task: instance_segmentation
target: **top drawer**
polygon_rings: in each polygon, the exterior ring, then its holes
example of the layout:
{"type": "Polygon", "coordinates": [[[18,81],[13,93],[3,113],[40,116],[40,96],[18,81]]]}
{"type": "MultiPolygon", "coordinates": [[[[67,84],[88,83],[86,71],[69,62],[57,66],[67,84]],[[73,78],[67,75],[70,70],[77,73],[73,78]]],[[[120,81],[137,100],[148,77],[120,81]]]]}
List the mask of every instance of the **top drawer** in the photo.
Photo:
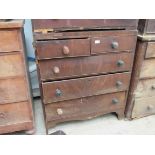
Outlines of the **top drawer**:
{"type": "Polygon", "coordinates": [[[38,60],[39,59],[57,58],[66,57],[83,56],[87,56],[90,55],[90,40],[88,39],[71,39],[69,40],[59,40],[45,41],[41,41],[37,42],[36,46],[37,50],[36,51],[38,60]]]}
{"type": "Polygon", "coordinates": [[[135,36],[130,35],[128,36],[120,36],[118,35],[120,34],[116,34],[119,36],[114,36],[113,35],[106,37],[96,37],[92,38],[91,45],[91,53],[101,53],[110,52],[127,51],[131,51],[135,49],[136,41],[137,37],[135,36]]]}
{"type": "Polygon", "coordinates": [[[0,30],[0,52],[8,52],[17,51],[21,51],[21,47],[19,39],[20,36],[17,30],[0,30]]]}

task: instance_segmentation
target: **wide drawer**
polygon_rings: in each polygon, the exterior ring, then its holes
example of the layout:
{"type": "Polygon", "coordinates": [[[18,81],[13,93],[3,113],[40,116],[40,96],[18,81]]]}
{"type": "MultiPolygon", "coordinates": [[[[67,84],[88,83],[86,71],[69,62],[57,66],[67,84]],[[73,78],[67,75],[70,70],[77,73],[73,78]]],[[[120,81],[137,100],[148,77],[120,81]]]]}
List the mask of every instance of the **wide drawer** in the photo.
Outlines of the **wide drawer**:
{"type": "Polygon", "coordinates": [[[38,60],[39,59],[46,59],[51,58],[68,57],[82,56],[86,56],[90,55],[90,40],[88,39],[72,39],[68,40],[60,40],[44,41],[40,41],[36,43],[36,48],[37,48],[36,52],[38,60]]]}
{"type": "Polygon", "coordinates": [[[22,78],[18,78],[4,79],[0,80],[0,104],[2,104],[16,102],[24,101],[28,99],[28,92],[26,82],[26,80],[23,76],[22,78]]]}
{"type": "Polygon", "coordinates": [[[83,97],[89,96],[102,94],[114,92],[127,90],[129,85],[130,77],[130,73],[120,73],[116,74],[113,74],[98,76],[83,78],[68,80],[59,81],[53,82],[47,82],[42,84],[43,92],[43,99],[45,104],[59,101],[68,100],[83,97]]]}
{"type": "MultiPolygon", "coordinates": [[[[17,103],[0,105],[0,134],[2,129],[3,130],[4,130],[3,127],[7,127],[9,125],[15,125],[15,123],[18,127],[18,124],[26,122],[32,122],[32,119],[30,113],[29,105],[28,104],[30,103],[26,102],[21,102],[17,103]]],[[[13,131],[14,129],[10,127],[10,130],[13,131]]],[[[26,128],[25,126],[24,128],[26,128]]]]}
{"type": "Polygon", "coordinates": [[[141,69],[140,76],[141,79],[148,78],[154,78],[155,76],[155,59],[147,59],[143,61],[141,69]]]}
{"type": "Polygon", "coordinates": [[[134,104],[134,106],[132,114],[132,118],[138,118],[146,116],[153,114],[155,114],[155,96],[151,96],[153,97],[144,97],[135,99],[134,104]]]}
{"type": "Polygon", "coordinates": [[[5,78],[9,77],[22,76],[25,74],[24,72],[23,59],[21,54],[17,52],[17,53],[8,54],[2,55],[0,55],[0,78],[5,78]]]}
{"type": "Polygon", "coordinates": [[[44,80],[59,79],[63,79],[69,77],[76,77],[90,75],[95,75],[99,73],[112,73],[122,71],[130,71],[132,67],[132,65],[134,54],[132,53],[116,53],[114,54],[102,55],[86,57],[76,58],[71,58],[52,60],[45,60],[39,61],[38,67],[39,66],[41,80],[46,81],[44,80]]]}
{"type": "Polygon", "coordinates": [[[114,37],[113,35],[106,37],[95,37],[91,39],[91,52],[92,54],[99,53],[113,52],[128,51],[133,51],[135,48],[136,42],[136,38],[138,37],[130,35],[128,36],[119,36],[119,32],[118,34],[116,33],[114,37]]]}
{"type": "Polygon", "coordinates": [[[17,30],[0,30],[0,52],[8,52],[21,51],[20,36],[20,35],[17,30]]]}
{"type": "Polygon", "coordinates": [[[118,92],[120,93],[115,93],[111,94],[101,95],[89,97],[77,99],[74,100],[64,101],[57,103],[45,105],[45,109],[46,119],[47,122],[53,121],[54,122],[60,122],[72,120],[77,120],[85,117],[89,118],[111,112],[115,112],[118,109],[124,108],[125,106],[125,96],[126,98],[125,92],[118,92]]]}
{"type": "Polygon", "coordinates": [[[134,93],[136,98],[144,97],[148,97],[155,96],[155,79],[148,79],[144,80],[141,80],[139,81],[136,89],[134,93]]]}
{"type": "Polygon", "coordinates": [[[148,42],[146,51],[145,58],[155,58],[155,42],[148,42]]]}

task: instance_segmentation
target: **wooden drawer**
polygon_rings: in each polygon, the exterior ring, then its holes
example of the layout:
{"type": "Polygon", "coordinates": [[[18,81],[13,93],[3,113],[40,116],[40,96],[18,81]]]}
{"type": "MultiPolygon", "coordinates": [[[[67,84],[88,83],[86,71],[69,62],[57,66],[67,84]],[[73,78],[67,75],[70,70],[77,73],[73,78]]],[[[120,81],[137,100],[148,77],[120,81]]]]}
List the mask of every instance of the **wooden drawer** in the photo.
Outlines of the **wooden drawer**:
{"type": "Polygon", "coordinates": [[[138,82],[137,89],[135,90],[135,94],[134,92],[136,98],[147,97],[155,96],[155,79],[147,79],[145,80],[141,80],[138,82]]]}
{"type": "Polygon", "coordinates": [[[151,96],[153,97],[144,97],[135,99],[134,104],[134,106],[132,114],[132,118],[138,118],[150,115],[155,114],[155,96],[151,96]]]}
{"type": "MultiPolygon", "coordinates": [[[[6,132],[10,132],[10,131],[12,132],[18,128],[18,125],[20,126],[20,124],[25,123],[31,122],[31,126],[32,126],[32,122],[31,118],[32,120],[30,113],[30,108],[28,104],[30,103],[27,102],[18,102],[20,103],[15,103],[0,105],[0,133],[6,132]],[[7,128],[8,125],[11,128],[7,128]],[[14,126],[16,127],[11,127],[14,126]]],[[[22,127],[23,129],[24,130],[29,127],[25,125],[22,127]]],[[[17,129],[17,131],[18,130],[20,129],[17,129]]]]}
{"type": "Polygon", "coordinates": [[[155,42],[148,42],[147,48],[146,51],[145,58],[155,58],[155,42]]]}
{"type": "Polygon", "coordinates": [[[90,75],[95,75],[101,73],[110,73],[122,71],[129,71],[131,70],[134,53],[118,53],[116,54],[112,54],[95,56],[87,57],[73,58],[59,59],[55,60],[51,60],[39,61],[39,67],[41,80],[46,81],[44,80],[59,79],[63,79],[69,77],[76,77],[90,75]]]}
{"type": "Polygon", "coordinates": [[[92,38],[91,43],[91,52],[92,54],[99,53],[113,52],[128,51],[133,51],[135,49],[136,41],[136,36],[128,35],[130,36],[119,36],[119,32],[118,35],[116,32],[116,36],[111,36],[113,35],[106,37],[96,37],[92,38]]]}
{"type": "Polygon", "coordinates": [[[20,37],[20,33],[16,30],[9,30],[11,31],[7,30],[0,30],[0,53],[3,52],[10,52],[17,51],[21,51],[20,37]]]}
{"type": "Polygon", "coordinates": [[[68,100],[83,97],[89,96],[102,94],[114,92],[127,90],[128,88],[129,83],[130,79],[130,73],[119,73],[117,74],[113,74],[98,76],[83,78],[68,80],[59,81],[55,82],[47,82],[42,84],[43,92],[43,99],[45,104],[59,101],[68,100]]]}
{"type": "Polygon", "coordinates": [[[10,103],[15,102],[25,101],[28,100],[28,95],[27,88],[28,90],[26,83],[26,79],[22,77],[23,78],[16,78],[6,79],[0,80],[0,104],[10,103]]]}
{"type": "Polygon", "coordinates": [[[11,53],[13,54],[0,55],[0,78],[5,78],[10,77],[21,76],[25,75],[24,71],[23,67],[24,68],[22,55],[19,53],[11,53]]]}
{"type": "Polygon", "coordinates": [[[94,116],[96,116],[104,114],[111,112],[115,112],[118,109],[124,108],[125,106],[125,92],[118,92],[120,93],[115,93],[111,94],[101,95],[89,97],[77,99],[74,100],[64,101],[57,103],[45,105],[46,121],[49,122],[49,121],[56,122],[60,122],[72,120],[78,120],[86,118],[91,118],[94,116]]]}
{"type": "Polygon", "coordinates": [[[40,41],[36,43],[36,48],[37,48],[36,52],[38,60],[39,59],[57,58],[64,57],[69,57],[82,56],[86,56],[90,55],[90,40],[88,39],[72,39],[68,40],[60,40],[44,41],[40,41]]]}
{"type": "Polygon", "coordinates": [[[140,77],[141,79],[146,78],[151,78],[155,77],[155,59],[148,59],[143,61],[141,70],[140,77]]]}

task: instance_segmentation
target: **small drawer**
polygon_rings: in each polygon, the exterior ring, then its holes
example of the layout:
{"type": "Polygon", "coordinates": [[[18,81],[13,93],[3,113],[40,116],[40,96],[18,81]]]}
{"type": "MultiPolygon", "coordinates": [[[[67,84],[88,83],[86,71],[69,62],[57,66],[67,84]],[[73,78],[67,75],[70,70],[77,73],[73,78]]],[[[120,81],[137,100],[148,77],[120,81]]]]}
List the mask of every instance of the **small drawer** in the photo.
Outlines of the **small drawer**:
{"type": "Polygon", "coordinates": [[[141,79],[150,78],[154,78],[155,76],[155,59],[147,59],[143,61],[141,69],[140,76],[141,79]]]}
{"type": "Polygon", "coordinates": [[[117,110],[125,107],[125,92],[118,92],[120,93],[115,93],[111,94],[101,95],[89,97],[77,99],[74,100],[64,101],[57,103],[45,105],[45,109],[46,119],[47,122],[51,122],[50,121],[58,123],[60,122],[74,120],[79,120],[83,118],[92,118],[93,116],[97,116],[105,114],[110,112],[114,112],[117,110]]]}
{"type": "Polygon", "coordinates": [[[70,77],[77,77],[89,75],[95,75],[101,73],[111,73],[123,71],[130,71],[132,67],[132,65],[134,54],[132,53],[119,53],[115,54],[109,53],[111,54],[105,55],[92,56],[86,57],[71,58],[52,60],[45,60],[39,61],[39,64],[38,64],[40,72],[40,76],[42,81],[57,79],[64,79],[70,77]]]}
{"type": "Polygon", "coordinates": [[[90,40],[88,39],[72,39],[68,40],[59,40],[45,41],[41,41],[37,42],[36,46],[37,50],[36,49],[37,54],[37,58],[40,59],[56,58],[67,57],[85,56],[91,55],[90,54],[90,40]]]}
{"type": "Polygon", "coordinates": [[[10,103],[24,101],[28,100],[28,89],[26,84],[26,80],[23,76],[22,78],[16,78],[4,79],[0,80],[0,104],[10,103]]]}
{"type": "Polygon", "coordinates": [[[95,95],[110,93],[120,91],[124,91],[128,89],[130,78],[130,73],[120,73],[116,74],[113,74],[98,76],[83,78],[68,80],[59,81],[55,82],[47,82],[42,84],[44,105],[45,104],[66,100],[74,99],[84,97],[95,95]]]}
{"type": "Polygon", "coordinates": [[[20,35],[18,31],[16,30],[9,30],[11,31],[7,30],[0,30],[0,53],[3,52],[8,52],[21,51],[22,48],[20,42],[20,35]]]}
{"type": "Polygon", "coordinates": [[[129,36],[114,36],[102,37],[98,37],[92,38],[91,43],[91,53],[94,54],[101,53],[112,52],[129,51],[133,51],[135,49],[136,41],[136,36],[132,36],[133,35],[129,36]]]}
{"type": "Polygon", "coordinates": [[[153,114],[155,114],[155,96],[151,96],[153,97],[148,97],[136,98],[134,102],[134,106],[132,114],[132,118],[138,118],[146,116],[153,114]]]}
{"type": "Polygon", "coordinates": [[[139,81],[136,89],[134,93],[136,98],[147,97],[155,96],[155,79],[147,79],[145,80],[141,80],[139,81]]]}
{"type": "Polygon", "coordinates": [[[3,78],[12,77],[19,76],[23,76],[25,74],[24,71],[23,59],[21,54],[17,52],[17,53],[6,54],[4,55],[0,55],[0,79],[3,78]]]}
{"type": "Polygon", "coordinates": [[[147,48],[146,51],[145,58],[155,58],[155,42],[148,42],[147,48]]]}
{"type": "MultiPolygon", "coordinates": [[[[7,126],[16,124],[18,124],[17,127],[20,123],[27,122],[32,122],[31,117],[29,113],[30,113],[30,109],[27,102],[18,102],[20,103],[15,103],[0,105],[0,132],[1,134],[4,130],[3,127],[7,128],[7,126]]],[[[11,132],[13,130],[15,129],[11,129],[11,126],[10,127],[11,132]]]]}

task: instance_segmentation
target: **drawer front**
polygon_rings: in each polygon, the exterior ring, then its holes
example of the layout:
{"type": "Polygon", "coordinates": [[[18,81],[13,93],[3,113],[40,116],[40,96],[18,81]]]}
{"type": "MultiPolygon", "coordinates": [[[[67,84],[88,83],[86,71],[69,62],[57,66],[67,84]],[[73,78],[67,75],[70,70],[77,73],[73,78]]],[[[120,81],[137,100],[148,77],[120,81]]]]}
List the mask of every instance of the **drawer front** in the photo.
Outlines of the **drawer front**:
{"type": "MultiPolygon", "coordinates": [[[[17,125],[24,122],[28,122],[32,121],[31,118],[29,110],[30,110],[28,106],[29,103],[27,102],[21,102],[17,103],[0,105],[0,134],[1,132],[1,126],[3,131],[3,127],[5,126],[17,124],[17,125]]],[[[14,130],[12,129],[10,128],[10,130],[14,130]]]]}
{"type": "Polygon", "coordinates": [[[68,40],[61,40],[45,41],[41,41],[37,42],[36,46],[37,50],[37,55],[38,59],[56,58],[63,57],[68,57],[83,56],[90,55],[90,40],[88,39],[72,39],[68,40]]]}
{"type": "Polygon", "coordinates": [[[147,97],[155,96],[155,79],[148,79],[146,80],[140,80],[137,86],[137,88],[134,93],[136,98],[147,97]]]}
{"type": "Polygon", "coordinates": [[[17,51],[21,51],[20,38],[20,36],[17,30],[9,30],[11,31],[7,30],[1,30],[0,33],[0,52],[10,52],[17,51]]]}
{"type": "Polygon", "coordinates": [[[155,42],[148,42],[147,48],[146,51],[145,58],[155,58],[155,42]]]}
{"type": "Polygon", "coordinates": [[[12,78],[10,79],[6,79],[0,80],[0,104],[2,104],[16,102],[24,101],[28,99],[28,92],[26,83],[26,79],[24,78],[12,78]]]}
{"type": "Polygon", "coordinates": [[[64,101],[57,103],[45,105],[46,120],[47,122],[52,121],[60,122],[72,120],[77,120],[86,117],[91,118],[92,116],[96,116],[104,114],[111,112],[115,112],[116,109],[120,109],[125,107],[125,92],[118,92],[120,93],[115,93],[111,94],[101,95],[89,97],[77,99],[74,100],[64,101]]]}
{"type": "Polygon", "coordinates": [[[155,59],[146,59],[148,60],[144,60],[142,66],[140,76],[140,78],[151,78],[155,77],[155,59]]]}
{"type": "Polygon", "coordinates": [[[0,55],[0,78],[5,78],[9,77],[22,76],[26,73],[24,73],[24,69],[22,55],[18,53],[14,54],[10,54],[4,55],[0,55]]]}
{"type": "Polygon", "coordinates": [[[135,99],[133,111],[132,116],[132,118],[138,118],[146,116],[153,114],[155,114],[155,96],[151,96],[153,97],[146,97],[146,98],[144,97],[135,99]]]}
{"type": "Polygon", "coordinates": [[[147,24],[146,31],[148,33],[155,33],[155,19],[149,19],[147,24]]]}
{"type": "Polygon", "coordinates": [[[85,78],[76,79],[59,81],[55,82],[50,82],[44,83],[42,84],[43,90],[43,99],[45,104],[59,101],[68,100],[83,97],[89,96],[102,94],[114,92],[127,90],[128,88],[129,83],[130,79],[130,73],[119,73],[117,74],[113,74],[98,76],[91,77],[85,78]]]}
{"type": "Polygon", "coordinates": [[[94,56],[88,57],[61,59],[53,60],[39,61],[39,67],[41,79],[42,80],[61,79],[63,79],[69,77],[76,77],[88,75],[95,75],[99,73],[110,73],[121,71],[129,71],[131,70],[134,53],[118,53],[117,54],[113,54],[94,56]]]}
{"type": "Polygon", "coordinates": [[[91,51],[92,55],[94,53],[101,53],[112,52],[129,51],[133,51],[135,49],[136,41],[136,36],[111,36],[107,37],[98,37],[92,38],[91,43],[91,51]]]}

